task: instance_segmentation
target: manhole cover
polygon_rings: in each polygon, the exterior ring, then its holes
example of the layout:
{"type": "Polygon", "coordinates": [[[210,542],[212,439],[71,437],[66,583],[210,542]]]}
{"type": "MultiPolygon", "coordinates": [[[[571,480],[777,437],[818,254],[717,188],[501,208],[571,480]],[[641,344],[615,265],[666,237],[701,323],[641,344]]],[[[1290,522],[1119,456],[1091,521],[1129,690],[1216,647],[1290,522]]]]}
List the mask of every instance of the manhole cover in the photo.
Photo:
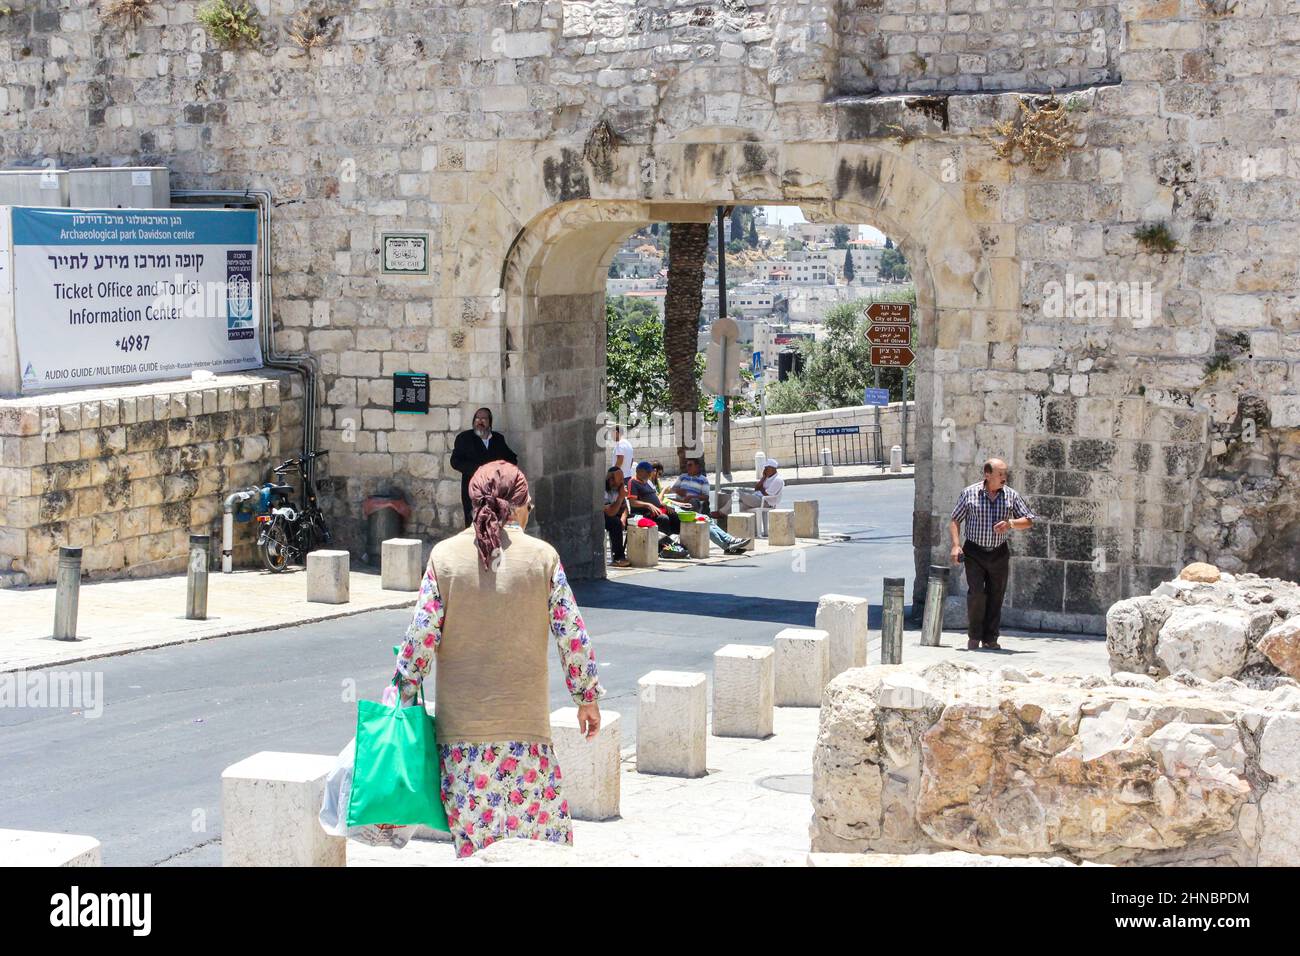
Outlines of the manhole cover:
{"type": "Polygon", "coordinates": [[[812,791],[812,774],[793,774],[791,775],[776,775],[762,778],[757,782],[762,787],[776,791],[810,795],[812,791]]]}

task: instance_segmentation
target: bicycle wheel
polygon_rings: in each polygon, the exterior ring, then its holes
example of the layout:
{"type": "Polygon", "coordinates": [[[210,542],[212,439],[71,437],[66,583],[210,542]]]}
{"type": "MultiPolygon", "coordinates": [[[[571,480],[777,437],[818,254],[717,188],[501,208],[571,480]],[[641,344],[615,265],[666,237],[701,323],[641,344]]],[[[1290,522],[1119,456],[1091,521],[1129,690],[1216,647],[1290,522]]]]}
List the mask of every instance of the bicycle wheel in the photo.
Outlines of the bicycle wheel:
{"type": "Polygon", "coordinates": [[[264,565],[269,571],[277,573],[284,571],[288,565],[293,551],[288,539],[287,530],[282,521],[276,521],[266,531],[265,540],[261,543],[259,550],[264,565]]]}

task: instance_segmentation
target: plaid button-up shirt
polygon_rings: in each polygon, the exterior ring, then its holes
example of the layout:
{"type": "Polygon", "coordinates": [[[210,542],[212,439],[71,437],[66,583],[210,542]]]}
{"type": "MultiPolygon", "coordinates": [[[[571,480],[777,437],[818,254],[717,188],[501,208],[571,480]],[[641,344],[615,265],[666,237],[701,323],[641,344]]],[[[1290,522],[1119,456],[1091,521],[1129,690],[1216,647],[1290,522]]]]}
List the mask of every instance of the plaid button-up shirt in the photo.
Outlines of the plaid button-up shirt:
{"type": "Polygon", "coordinates": [[[1005,484],[991,497],[986,493],[983,481],[964,488],[951,515],[952,520],[959,523],[964,522],[964,540],[986,549],[996,548],[1006,540],[1007,532],[996,533],[993,526],[1002,521],[1022,517],[1037,518],[1017,492],[1005,484]]]}

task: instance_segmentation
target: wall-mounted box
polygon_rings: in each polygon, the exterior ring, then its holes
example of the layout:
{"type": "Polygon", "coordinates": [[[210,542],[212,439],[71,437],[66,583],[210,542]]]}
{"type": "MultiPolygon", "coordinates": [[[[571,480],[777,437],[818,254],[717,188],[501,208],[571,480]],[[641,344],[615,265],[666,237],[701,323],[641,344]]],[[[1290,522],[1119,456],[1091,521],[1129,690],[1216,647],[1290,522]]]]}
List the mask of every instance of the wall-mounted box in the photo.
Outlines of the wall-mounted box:
{"type": "Polygon", "coordinates": [[[69,196],[66,204],[79,208],[170,208],[170,193],[169,170],[165,167],[87,167],[68,170],[69,196]]]}

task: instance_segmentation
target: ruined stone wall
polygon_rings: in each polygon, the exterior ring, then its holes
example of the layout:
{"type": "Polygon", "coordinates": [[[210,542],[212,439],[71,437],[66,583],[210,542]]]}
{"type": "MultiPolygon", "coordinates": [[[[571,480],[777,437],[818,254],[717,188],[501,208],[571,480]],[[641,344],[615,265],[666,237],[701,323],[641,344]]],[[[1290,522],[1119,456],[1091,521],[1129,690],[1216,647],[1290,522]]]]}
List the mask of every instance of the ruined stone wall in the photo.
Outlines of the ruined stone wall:
{"type": "Polygon", "coordinates": [[[985,456],[1000,455],[1044,521],[1017,541],[1006,622],[1099,629],[1108,604],[1157,585],[1188,559],[1209,558],[1225,569],[1300,577],[1300,329],[1297,119],[1300,7],[1290,0],[1245,0],[1229,6],[1185,0],[1062,6],[1048,27],[1043,5],[963,10],[951,3],[646,3],[363,1],[340,7],[337,33],[307,56],[288,35],[297,0],[262,0],[263,41],[250,49],[223,51],[194,22],[195,3],[160,0],[139,30],[105,27],[90,0],[13,0],[0,23],[0,158],[7,164],[162,163],[176,188],[268,188],[276,198],[273,242],[276,345],[313,352],[322,364],[321,444],[331,450],[334,520],[345,528],[363,496],[395,483],[413,498],[412,534],[440,536],[460,525],[457,478],[446,466],[447,442],[477,404],[493,404],[553,512],[537,519],[576,573],[602,574],[594,504],[603,456],[592,440],[600,390],[603,268],[619,239],[646,222],[707,216],[715,204],[797,203],[813,220],[878,224],[899,242],[917,277],[917,566],[943,559],[946,514],[985,456]],[[1017,122],[1032,105],[1013,89],[1057,85],[1055,71],[1092,87],[1069,96],[1067,149],[1040,168],[995,157],[995,122],[1017,122]],[[939,46],[910,90],[940,94],[927,99],[877,97],[845,58],[914,31],[886,17],[922,16],[939,46]],[[380,235],[393,230],[428,232],[431,258],[428,277],[381,275],[380,235]],[[390,414],[392,371],[427,371],[434,380],[428,417],[390,414]],[[945,94],[942,55],[960,33],[984,61],[958,59],[955,93],[945,94]],[[1135,230],[1164,222],[1173,245],[1164,251],[1136,240],[1135,230]],[[1089,62],[1095,29],[1105,32],[1105,63],[1089,62]]]}
{"type": "Polygon", "coordinates": [[[1118,4],[1070,0],[1063,2],[1004,0],[842,0],[837,88],[843,93],[869,93],[1061,89],[1117,81],[1117,62],[1122,33],[1118,4]]]}

